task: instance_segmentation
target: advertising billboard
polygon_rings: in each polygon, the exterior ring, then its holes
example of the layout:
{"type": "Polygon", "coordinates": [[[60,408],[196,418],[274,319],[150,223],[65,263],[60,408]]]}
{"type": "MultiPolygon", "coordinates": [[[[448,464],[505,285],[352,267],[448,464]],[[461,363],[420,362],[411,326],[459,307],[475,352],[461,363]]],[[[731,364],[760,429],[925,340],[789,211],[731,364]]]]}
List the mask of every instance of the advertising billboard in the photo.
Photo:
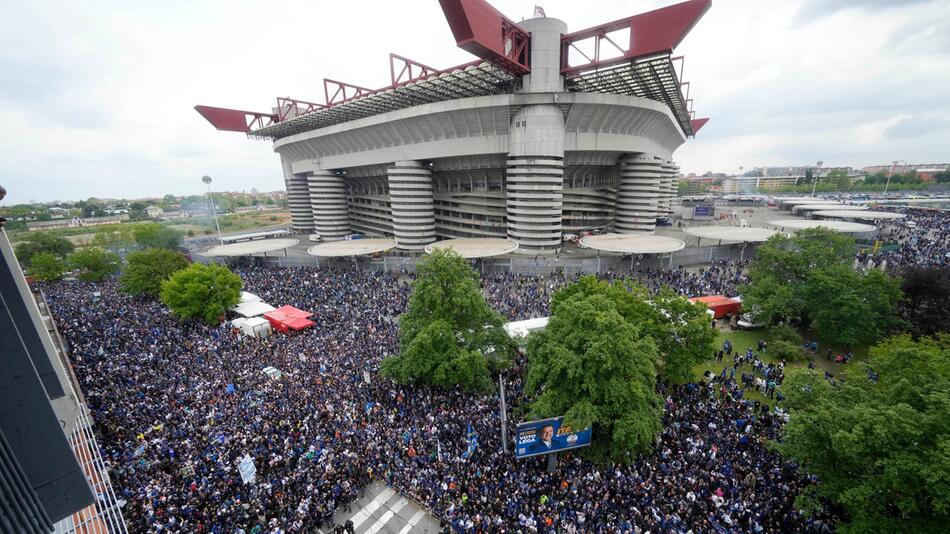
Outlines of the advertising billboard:
{"type": "Polygon", "coordinates": [[[562,425],[563,417],[524,422],[518,424],[515,441],[515,458],[524,458],[577,448],[590,445],[592,429],[588,428],[577,431],[568,426],[562,425]]]}
{"type": "Polygon", "coordinates": [[[714,214],[714,206],[710,206],[695,206],[693,209],[693,219],[713,218],[714,214]]]}

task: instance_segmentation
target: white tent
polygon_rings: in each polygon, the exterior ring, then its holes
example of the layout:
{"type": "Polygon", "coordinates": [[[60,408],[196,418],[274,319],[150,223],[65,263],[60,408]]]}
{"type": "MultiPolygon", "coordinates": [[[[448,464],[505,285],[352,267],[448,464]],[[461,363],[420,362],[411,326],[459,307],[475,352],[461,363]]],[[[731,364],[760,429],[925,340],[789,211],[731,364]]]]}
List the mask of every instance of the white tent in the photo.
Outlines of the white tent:
{"type": "Polygon", "coordinates": [[[260,300],[253,300],[240,303],[237,305],[231,308],[231,310],[239,315],[246,317],[256,317],[275,310],[274,307],[260,300]]]}
{"type": "Polygon", "coordinates": [[[253,301],[258,301],[261,299],[256,295],[245,291],[241,291],[240,301],[238,302],[243,303],[253,301]]]}
{"type": "Polygon", "coordinates": [[[233,328],[236,328],[241,329],[247,320],[247,319],[243,317],[238,317],[240,318],[233,319],[230,323],[233,328]]]}
{"type": "Polygon", "coordinates": [[[268,375],[271,379],[276,380],[282,376],[282,372],[278,369],[271,366],[263,368],[263,372],[268,375]]]}
{"type": "Polygon", "coordinates": [[[250,317],[252,318],[245,319],[241,328],[243,333],[251,337],[267,337],[271,335],[272,329],[269,321],[260,317],[250,317]]]}
{"type": "Polygon", "coordinates": [[[526,337],[530,333],[539,330],[543,330],[547,325],[550,317],[541,317],[543,318],[538,318],[506,323],[504,327],[510,337],[526,337]]]}

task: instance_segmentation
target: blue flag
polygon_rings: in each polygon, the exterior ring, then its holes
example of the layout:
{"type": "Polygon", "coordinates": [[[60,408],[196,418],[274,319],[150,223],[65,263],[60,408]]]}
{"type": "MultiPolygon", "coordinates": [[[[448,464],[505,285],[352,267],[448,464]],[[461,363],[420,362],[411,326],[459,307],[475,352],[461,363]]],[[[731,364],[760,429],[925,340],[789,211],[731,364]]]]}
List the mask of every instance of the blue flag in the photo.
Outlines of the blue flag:
{"type": "Polygon", "coordinates": [[[478,444],[478,435],[476,431],[472,427],[471,423],[468,423],[467,436],[467,449],[463,452],[462,457],[467,459],[474,453],[477,448],[478,444]]]}
{"type": "Polygon", "coordinates": [[[232,394],[235,392],[235,388],[233,383],[229,383],[226,387],[226,393],[228,394],[232,394]]]}

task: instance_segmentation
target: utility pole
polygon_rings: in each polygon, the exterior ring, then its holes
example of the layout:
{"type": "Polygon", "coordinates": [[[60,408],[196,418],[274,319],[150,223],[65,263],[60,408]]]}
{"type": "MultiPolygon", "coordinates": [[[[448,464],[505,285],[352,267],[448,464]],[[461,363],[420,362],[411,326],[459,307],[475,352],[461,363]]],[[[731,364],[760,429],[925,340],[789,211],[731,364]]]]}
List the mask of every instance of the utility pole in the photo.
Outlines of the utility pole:
{"type": "Polygon", "coordinates": [[[210,185],[212,181],[210,176],[206,175],[202,177],[203,184],[204,182],[208,188],[208,194],[211,205],[212,211],[216,226],[220,244],[224,244],[214,204],[214,201],[210,185]]]}
{"type": "Polygon", "coordinates": [[[500,413],[501,427],[501,438],[504,452],[508,454],[508,440],[507,417],[507,411],[504,376],[500,371],[499,376],[500,413]]]}
{"type": "Polygon", "coordinates": [[[816,188],[818,181],[820,177],[821,168],[823,164],[823,161],[818,161],[817,164],[818,167],[818,171],[815,177],[813,184],[813,188],[811,196],[814,197],[816,192],[816,188]]]}

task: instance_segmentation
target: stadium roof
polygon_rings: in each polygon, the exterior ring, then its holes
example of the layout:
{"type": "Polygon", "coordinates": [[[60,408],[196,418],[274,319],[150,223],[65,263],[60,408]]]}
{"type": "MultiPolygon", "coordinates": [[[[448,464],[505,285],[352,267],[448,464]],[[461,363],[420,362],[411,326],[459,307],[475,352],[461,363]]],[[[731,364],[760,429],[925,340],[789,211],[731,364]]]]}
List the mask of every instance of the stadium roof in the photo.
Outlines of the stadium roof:
{"type": "Polygon", "coordinates": [[[461,238],[440,241],[430,244],[425,247],[425,252],[431,254],[433,250],[442,249],[448,249],[453,251],[464,258],[480,258],[491,257],[511,253],[518,249],[518,243],[509,239],[495,238],[461,238]]]}
{"type": "Polygon", "coordinates": [[[767,224],[781,228],[782,230],[787,229],[798,230],[816,228],[820,227],[827,228],[833,231],[841,233],[858,233],[871,232],[876,230],[876,226],[851,222],[832,220],[822,220],[818,221],[814,220],[790,219],[786,220],[777,220],[769,221],[767,224]]]}
{"type": "MultiPolygon", "coordinates": [[[[523,75],[530,73],[530,34],[500,13],[484,0],[439,0],[458,46],[480,57],[474,62],[442,70],[390,53],[391,85],[376,90],[324,78],[324,104],[277,97],[277,106],[270,113],[239,110],[199,105],[194,108],[219,130],[244,132],[250,137],[277,139],[299,133],[422,104],[468,97],[513,93],[523,75]]],[[[683,57],[672,57],[673,50],[711,6],[711,0],[688,0],[680,3],[564,35],[561,39],[561,68],[567,91],[619,94],[648,98],[668,105],[685,135],[693,136],[709,119],[695,117],[687,83],[682,82],[683,57]],[[570,62],[575,51],[584,59],[577,63],[570,62]],[[675,64],[678,60],[681,66],[678,76],[675,64]]]]}
{"type": "Polygon", "coordinates": [[[372,254],[388,250],[396,246],[395,240],[390,238],[374,238],[370,239],[363,239],[340,241],[333,241],[320,244],[312,247],[308,250],[308,254],[319,257],[337,257],[358,256],[372,254]]]}
{"type": "Polygon", "coordinates": [[[686,234],[699,238],[712,239],[722,241],[751,243],[767,241],[772,235],[778,234],[777,231],[764,228],[752,227],[718,226],[698,226],[683,229],[686,234]]]}
{"type": "Polygon", "coordinates": [[[818,211],[813,213],[814,216],[824,217],[869,220],[900,219],[907,216],[899,213],[876,211],[852,211],[830,210],[828,211],[818,211]]]}
{"type": "Polygon", "coordinates": [[[675,238],[657,235],[621,234],[587,235],[579,241],[583,245],[596,250],[626,254],[663,254],[685,249],[685,243],[681,240],[675,238]]]}
{"type": "Polygon", "coordinates": [[[298,239],[268,239],[263,240],[243,242],[221,245],[213,247],[205,253],[206,255],[222,257],[244,256],[281,250],[295,246],[300,243],[298,239]]]}

